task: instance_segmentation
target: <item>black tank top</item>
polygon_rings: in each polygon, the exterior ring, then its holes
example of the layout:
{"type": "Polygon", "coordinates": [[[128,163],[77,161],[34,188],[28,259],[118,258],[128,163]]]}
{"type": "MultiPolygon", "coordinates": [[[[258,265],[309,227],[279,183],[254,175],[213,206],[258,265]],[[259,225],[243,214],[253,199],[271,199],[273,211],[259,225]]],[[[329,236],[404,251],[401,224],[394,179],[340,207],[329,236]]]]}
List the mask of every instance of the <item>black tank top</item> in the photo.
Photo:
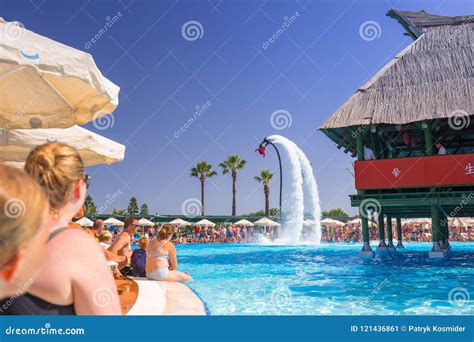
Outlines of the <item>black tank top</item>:
{"type": "MultiPolygon", "coordinates": [[[[63,306],[50,303],[28,293],[17,298],[11,297],[0,301],[0,315],[76,315],[74,304],[63,306]]],[[[56,230],[50,234],[47,241],[48,243],[58,235],[70,227],[64,227],[56,230]]]]}

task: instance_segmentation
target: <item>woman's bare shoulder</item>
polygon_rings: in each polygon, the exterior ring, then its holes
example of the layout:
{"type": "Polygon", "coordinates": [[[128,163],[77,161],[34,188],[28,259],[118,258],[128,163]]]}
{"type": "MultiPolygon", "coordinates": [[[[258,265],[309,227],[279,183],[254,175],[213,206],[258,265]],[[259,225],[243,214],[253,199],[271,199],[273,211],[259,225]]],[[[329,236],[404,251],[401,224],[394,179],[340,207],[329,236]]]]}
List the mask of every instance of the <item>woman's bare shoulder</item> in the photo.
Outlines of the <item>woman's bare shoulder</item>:
{"type": "Polygon", "coordinates": [[[76,228],[70,228],[62,232],[51,241],[50,245],[54,247],[53,250],[57,250],[67,254],[77,256],[90,258],[96,255],[103,255],[101,247],[95,239],[85,232],[80,229],[76,228]]]}

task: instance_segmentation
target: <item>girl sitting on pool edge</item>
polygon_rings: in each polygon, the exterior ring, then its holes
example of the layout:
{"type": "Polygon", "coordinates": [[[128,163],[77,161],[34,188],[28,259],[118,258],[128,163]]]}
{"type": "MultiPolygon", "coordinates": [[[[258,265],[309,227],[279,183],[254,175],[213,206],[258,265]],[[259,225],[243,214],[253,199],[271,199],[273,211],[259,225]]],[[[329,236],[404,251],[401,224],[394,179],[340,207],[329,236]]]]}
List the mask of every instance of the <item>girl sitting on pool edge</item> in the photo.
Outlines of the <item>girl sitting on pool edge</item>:
{"type": "Polygon", "coordinates": [[[174,233],[174,227],[170,224],[165,224],[159,231],[157,234],[157,238],[150,241],[147,248],[146,269],[146,275],[148,279],[153,280],[176,282],[183,281],[191,281],[192,277],[186,273],[177,271],[178,265],[175,246],[171,241],[174,233]]]}

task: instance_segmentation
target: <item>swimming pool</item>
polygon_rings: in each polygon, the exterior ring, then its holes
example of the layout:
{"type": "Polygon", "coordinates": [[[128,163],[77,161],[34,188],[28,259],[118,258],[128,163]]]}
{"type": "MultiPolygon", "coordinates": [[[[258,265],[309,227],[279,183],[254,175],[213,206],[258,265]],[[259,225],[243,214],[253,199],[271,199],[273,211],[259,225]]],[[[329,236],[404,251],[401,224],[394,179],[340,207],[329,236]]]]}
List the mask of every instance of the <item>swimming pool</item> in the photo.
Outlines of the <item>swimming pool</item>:
{"type": "Polygon", "coordinates": [[[361,244],[325,244],[317,247],[307,246],[220,245],[178,245],[177,249],[181,270],[189,272],[196,279],[189,284],[206,303],[212,315],[415,315],[474,314],[474,294],[474,243],[452,243],[454,253],[447,259],[441,260],[428,259],[428,253],[431,243],[407,243],[405,249],[400,252],[365,260],[357,255],[361,248],[361,244]]]}

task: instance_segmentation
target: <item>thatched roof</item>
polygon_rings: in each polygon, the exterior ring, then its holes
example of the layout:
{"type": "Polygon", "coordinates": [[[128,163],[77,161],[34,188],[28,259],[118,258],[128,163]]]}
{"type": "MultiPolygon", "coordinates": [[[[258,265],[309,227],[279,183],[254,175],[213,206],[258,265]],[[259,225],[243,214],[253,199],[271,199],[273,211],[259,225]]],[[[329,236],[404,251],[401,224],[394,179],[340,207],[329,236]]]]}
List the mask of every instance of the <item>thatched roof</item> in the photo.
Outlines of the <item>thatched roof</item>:
{"type": "Polygon", "coordinates": [[[448,25],[452,26],[459,25],[471,22],[474,22],[474,16],[445,16],[435,15],[422,11],[399,11],[392,8],[386,15],[395,19],[407,30],[406,34],[411,36],[415,39],[419,37],[423,33],[424,29],[439,26],[443,26],[448,25]]]}
{"type": "Polygon", "coordinates": [[[388,13],[404,23],[405,27],[411,27],[420,34],[417,39],[401,52],[364,85],[320,127],[323,131],[352,126],[374,124],[406,124],[423,120],[447,118],[462,111],[474,116],[474,17],[446,17],[436,16],[423,12],[402,12],[393,10],[388,13]]]}

